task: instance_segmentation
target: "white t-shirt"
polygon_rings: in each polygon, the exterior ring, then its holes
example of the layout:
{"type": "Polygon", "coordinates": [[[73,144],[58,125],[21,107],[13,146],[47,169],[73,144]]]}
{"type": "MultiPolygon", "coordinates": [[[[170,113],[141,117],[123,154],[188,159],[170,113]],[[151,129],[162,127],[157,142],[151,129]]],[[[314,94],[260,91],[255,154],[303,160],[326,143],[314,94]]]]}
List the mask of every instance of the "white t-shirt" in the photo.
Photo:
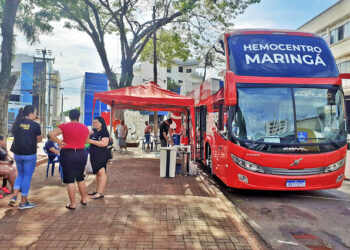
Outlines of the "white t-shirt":
{"type": "Polygon", "coordinates": [[[123,125],[119,124],[119,126],[118,124],[116,128],[118,135],[118,137],[126,137],[126,133],[128,130],[127,126],[125,125],[123,125]]]}

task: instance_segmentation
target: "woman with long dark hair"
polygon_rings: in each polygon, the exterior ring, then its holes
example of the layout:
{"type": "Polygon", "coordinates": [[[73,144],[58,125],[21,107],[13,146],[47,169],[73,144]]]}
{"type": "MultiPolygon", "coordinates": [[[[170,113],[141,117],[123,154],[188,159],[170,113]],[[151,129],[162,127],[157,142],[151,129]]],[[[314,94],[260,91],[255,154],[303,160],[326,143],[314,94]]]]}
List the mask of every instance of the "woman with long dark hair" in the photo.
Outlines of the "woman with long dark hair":
{"type": "Polygon", "coordinates": [[[13,196],[9,202],[9,206],[15,206],[17,199],[18,192],[21,191],[21,201],[18,209],[27,209],[35,207],[35,204],[29,202],[27,199],[33,174],[35,169],[37,156],[37,143],[42,141],[40,125],[34,121],[37,116],[37,111],[35,107],[31,105],[26,105],[23,109],[21,108],[12,127],[12,132],[14,136],[14,140],[11,149],[14,154],[18,172],[18,175],[15,182],[13,196]]]}
{"type": "Polygon", "coordinates": [[[96,176],[96,190],[88,194],[92,195],[91,199],[98,199],[104,197],[104,192],[107,182],[106,169],[108,160],[110,159],[110,152],[107,147],[109,143],[110,138],[109,137],[109,133],[107,129],[105,121],[102,117],[97,117],[92,121],[93,130],[91,135],[87,142],[90,144],[90,149],[89,149],[91,164],[93,172],[96,176]]]}

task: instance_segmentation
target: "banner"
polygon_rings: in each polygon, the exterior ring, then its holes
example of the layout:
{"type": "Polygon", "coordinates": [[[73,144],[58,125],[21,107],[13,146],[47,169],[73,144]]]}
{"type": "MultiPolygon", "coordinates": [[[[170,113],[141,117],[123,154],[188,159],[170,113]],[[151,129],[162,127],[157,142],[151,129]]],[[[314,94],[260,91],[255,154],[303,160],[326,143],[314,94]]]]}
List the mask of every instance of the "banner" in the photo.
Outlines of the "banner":
{"type": "Polygon", "coordinates": [[[252,76],[279,77],[337,77],[339,74],[334,59],[326,42],[321,37],[309,37],[289,35],[260,34],[254,35],[235,35],[228,38],[228,42],[230,54],[230,66],[232,71],[237,75],[252,76]]]}

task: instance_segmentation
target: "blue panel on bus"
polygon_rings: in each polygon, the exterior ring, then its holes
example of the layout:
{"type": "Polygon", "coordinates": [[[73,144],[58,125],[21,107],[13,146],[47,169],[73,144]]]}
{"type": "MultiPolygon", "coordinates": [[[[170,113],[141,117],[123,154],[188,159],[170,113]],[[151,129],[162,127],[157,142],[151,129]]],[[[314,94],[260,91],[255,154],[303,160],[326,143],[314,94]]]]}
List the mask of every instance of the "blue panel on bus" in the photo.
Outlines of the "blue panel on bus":
{"type": "Polygon", "coordinates": [[[255,34],[253,35],[235,35],[228,38],[228,44],[230,56],[230,69],[237,75],[252,76],[275,77],[315,77],[319,78],[324,77],[337,77],[339,73],[333,57],[327,44],[322,38],[316,37],[309,37],[289,35],[283,35],[255,34]]]}

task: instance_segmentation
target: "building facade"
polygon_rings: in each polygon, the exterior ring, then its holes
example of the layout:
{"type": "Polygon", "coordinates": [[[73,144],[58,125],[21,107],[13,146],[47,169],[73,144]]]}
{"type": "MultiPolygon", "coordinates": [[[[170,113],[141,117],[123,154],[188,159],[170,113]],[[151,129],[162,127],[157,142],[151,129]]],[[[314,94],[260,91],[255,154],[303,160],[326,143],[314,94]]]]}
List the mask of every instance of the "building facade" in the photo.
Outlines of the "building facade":
{"type": "Polygon", "coordinates": [[[46,125],[51,127],[56,125],[61,121],[57,119],[60,118],[61,109],[60,104],[60,90],[61,92],[59,76],[53,86],[51,83],[51,78],[55,75],[59,75],[59,71],[54,71],[52,63],[36,62],[33,61],[33,56],[22,54],[17,54],[13,63],[12,74],[17,76],[17,81],[11,94],[8,108],[9,126],[10,129],[20,108],[26,105],[34,105],[38,110],[45,109],[44,114],[42,111],[41,119],[46,119],[46,125]],[[40,94],[44,96],[42,99],[44,103],[41,105],[39,100],[40,94]],[[51,91],[54,86],[55,90],[51,91]]]}
{"type": "MultiPolygon", "coordinates": [[[[157,68],[158,76],[158,80],[157,82],[162,88],[167,89],[167,82],[173,82],[181,86],[179,93],[185,95],[191,92],[194,88],[202,83],[203,77],[197,71],[199,65],[198,61],[194,60],[183,61],[175,59],[169,68],[161,67],[159,64],[157,68]]],[[[153,73],[153,64],[149,62],[145,61],[134,66],[134,77],[132,85],[137,85],[154,80],[153,73]]]]}
{"type": "Polygon", "coordinates": [[[98,73],[94,73],[86,72],[83,81],[81,89],[81,96],[80,100],[81,102],[80,109],[81,117],[80,115],[81,122],[87,126],[91,126],[92,121],[92,117],[100,116],[102,112],[107,111],[107,105],[98,101],[97,101],[95,105],[94,114],[92,114],[93,104],[94,93],[98,92],[107,91],[108,89],[108,80],[105,74],[98,73]]]}
{"type": "MultiPolygon", "coordinates": [[[[299,26],[298,30],[317,34],[325,39],[329,45],[337,64],[340,73],[350,73],[350,0],[339,0],[339,1],[300,27],[299,26]]],[[[350,80],[343,80],[343,86],[346,102],[347,117],[350,117],[350,80]]],[[[350,126],[350,121],[348,118],[348,126],[350,126]]]]}

